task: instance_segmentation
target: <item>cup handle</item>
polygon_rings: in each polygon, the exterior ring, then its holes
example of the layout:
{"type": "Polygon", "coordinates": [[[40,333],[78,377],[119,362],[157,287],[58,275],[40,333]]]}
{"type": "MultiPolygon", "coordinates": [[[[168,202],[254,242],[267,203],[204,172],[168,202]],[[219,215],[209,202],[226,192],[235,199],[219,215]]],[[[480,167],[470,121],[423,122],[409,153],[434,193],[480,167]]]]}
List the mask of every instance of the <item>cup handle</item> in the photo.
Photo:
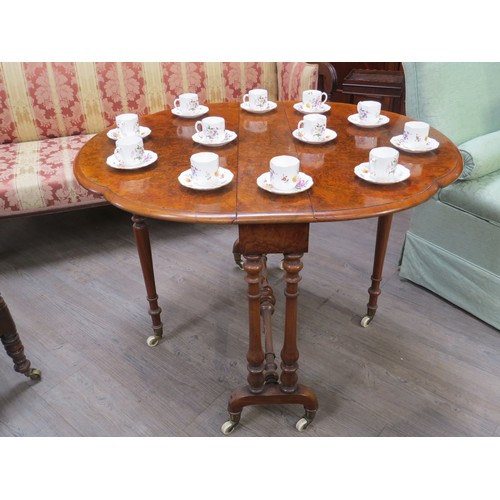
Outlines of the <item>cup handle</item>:
{"type": "Polygon", "coordinates": [[[324,96],[324,99],[322,98],[322,103],[325,103],[327,100],[328,99],[328,95],[324,92],[322,92],[322,97],[324,96]]]}
{"type": "Polygon", "coordinates": [[[173,106],[174,104],[174,108],[176,108],[180,107],[180,99],[178,98],[177,97],[174,101],[173,106]]]}
{"type": "Polygon", "coordinates": [[[197,121],[195,124],[195,128],[196,132],[201,133],[203,129],[203,126],[201,121],[197,121]],[[198,129],[198,125],[200,125],[200,129],[198,129]]]}
{"type": "Polygon", "coordinates": [[[302,128],[303,130],[304,126],[304,120],[303,120],[299,121],[299,122],[297,126],[297,130],[301,129],[302,128]]]}
{"type": "Polygon", "coordinates": [[[248,103],[249,101],[249,94],[245,94],[243,97],[243,103],[248,103]]]}

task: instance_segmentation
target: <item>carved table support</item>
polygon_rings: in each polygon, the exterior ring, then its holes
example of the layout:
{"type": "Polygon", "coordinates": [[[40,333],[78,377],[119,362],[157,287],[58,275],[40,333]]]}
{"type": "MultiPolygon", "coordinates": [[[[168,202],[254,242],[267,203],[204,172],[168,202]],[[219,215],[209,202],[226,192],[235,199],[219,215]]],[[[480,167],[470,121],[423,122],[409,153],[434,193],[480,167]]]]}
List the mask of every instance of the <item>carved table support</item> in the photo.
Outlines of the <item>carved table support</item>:
{"type": "Polygon", "coordinates": [[[297,347],[297,308],[298,286],[300,279],[299,273],[303,266],[301,260],[302,254],[284,254],[283,268],[286,273],[285,279],[286,283],[285,293],[286,301],[285,334],[283,347],[281,353],[281,390],[286,393],[291,393],[295,392],[298,379],[297,373],[299,353],[297,347]]]}
{"type": "Polygon", "coordinates": [[[378,220],[376,242],[372,275],[371,278],[372,282],[371,286],[368,290],[369,294],[369,301],[367,305],[367,315],[363,317],[360,323],[362,327],[367,327],[374,317],[376,313],[378,298],[381,293],[380,288],[380,284],[382,280],[383,267],[392,223],[393,213],[379,217],[378,220]]]}
{"type": "Polygon", "coordinates": [[[261,281],[261,273],[263,266],[263,256],[246,256],[246,260],[243,266],[247,274],[246,279],[248,286],[248,290],[247,294],[248,298],[249,328],[249,343],[247,357],[248,367],[248,374],[247,378],[249,391],[255,395],[263,391],[265,379],[264,376],[265,358],[265,354],[262,348],[260,325],[260,305],[261,295],[260,291],[261,281]]]}
{"type": "Polygon", "coordinates": [[[317,397],[311,389],[299,383],[297,374],[299,353],[297,346],[297,305],[299,274],[302,268],[301,257],[308,248],[309,224],[278,224],[260,225],[243,225],[239,226],[240,237],[235,248],[245,256],[243,267],[247,274],[249,323],[248,376],[248,384],[233,391],[229,399],[228,408],[230,419],[222,425],[223,434],[231,433],[240,420],[243,407],[250,405],[267,404],[302,404],[305,411],[304,417],[297,422],[296,427],[302,432],[313,419],[318,407],[317,397]],[[274,310],[275,298],[267,278],[266,253],[284,253],[283,267],[286,273],[285,280],[286,284],[285,293],[286,301],[284,341],[281,353],[281,375],[278,379],[277,367],[272,341],[271,319],[274,310]],[[264,327],[265,343],[265,352],[262,348],[261,333],[261,316],[264,327]]]}
{"type": "Polygon", "coordinates": [[[277,371],[278,367],[275,361],[276,357],[274,351],[272,335],[272,316],[274,312],[274,307],[276,302],[272,288],[268,282],[267,269],[267,256],[264,255],[262,260],[263,264],[263,268],[261,272],[261,290],[260,311],[262,319],[265,343],[265,367],[264,374],[266,383],[274,383],[278,382],[279,378],[277,371]]]}
{"type": "Polygon", "coordinates": [[[16,327],[6,303],[5,302],[0,294],[0,339],[7,353],[12,359],[14,363],[14,370],[34,380],[41,380],[41,371],[31,367],[31,363],[25,356],[24,351],[24,347],[18,334],[16,327]]]}
{"type": "Polygon", "coordinates": [[[151,248],[148,228],[145,218],[137,215],[132,215],[133,227],[139,258],[147,292],[147,299],[149,303],[149,313],[152,319],[152,324],[154,335],[150,336],[147,340],[148,345],[152,347],[157,345],[163,334],[163,325],[161,321],[161,309],[158,305],[158,298],[155,281],[151,248]]]}

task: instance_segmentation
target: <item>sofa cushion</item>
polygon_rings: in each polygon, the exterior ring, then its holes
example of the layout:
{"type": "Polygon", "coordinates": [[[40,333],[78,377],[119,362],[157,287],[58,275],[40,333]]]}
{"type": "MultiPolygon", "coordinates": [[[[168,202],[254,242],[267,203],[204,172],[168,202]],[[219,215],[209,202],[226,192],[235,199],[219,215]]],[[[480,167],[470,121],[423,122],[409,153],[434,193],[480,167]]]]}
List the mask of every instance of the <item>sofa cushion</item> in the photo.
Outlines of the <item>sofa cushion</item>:
{"type": "Polygon", "coordinates": [[[493,172],[500,169],[500,131],[496,131],[470,140],[460,145],[459,148],[462,154],[464,161],[464,169],[459,179],[474,179],[493,172]]]}
{"type": "Polygon", "coordinates": [[[73,161],[81,148],[93,135],[85,135],[0,145],[0,214],[5,215],[10,215],[34,213],[41,211],[46,212],[53,210],[70,209],[75,205],[97,205],[106,203],[101,196],[88,191],[79,184],[73,174],[73,161]]]}
{"type": "Polygon", "coordinates": [[[466,181],[458,181],[440,190],[439,195],[439,201],[455,207],[494,224],[500,226],[500,170],[484,176],[466,181]]]}

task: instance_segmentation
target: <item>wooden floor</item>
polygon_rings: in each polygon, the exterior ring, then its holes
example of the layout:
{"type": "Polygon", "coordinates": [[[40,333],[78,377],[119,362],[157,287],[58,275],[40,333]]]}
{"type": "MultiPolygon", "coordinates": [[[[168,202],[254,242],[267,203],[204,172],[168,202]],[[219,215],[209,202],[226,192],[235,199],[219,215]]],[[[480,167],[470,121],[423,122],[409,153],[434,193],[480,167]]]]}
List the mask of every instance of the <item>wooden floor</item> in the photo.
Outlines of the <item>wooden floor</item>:
{"type": "MultiPolygon", "coordinates": [[[[231,251],[236,234],[235,227],[194,225],[150,221],[157,284],[165,327],[164,340],[154,349],[145,344],[151,332],[143,282],[128,214],[109,207],[62,214],[0,221],[0,290],[13,316],[32,365],[43,370],[42,382],[36,383],[13,371],[11,360],[0,351],[0,436],[221,436],[220,426],[227,418],[227,400],[232,389],[246,382],[247,303],[244,274],[234,266],[231,251]]],[[[377,220],[312,224],[310,250],[304,257],[299,303],[300,381],[315,389],[321,406],[315,420],[303,434],[296,431],[295,424],[303,412],[299,405],[246,407],[233,436],[500,436],[500,332],[427,291],[399,278],[397,264],[410,213],[395,214],[377,316],[367,329],[360,328],[359,321],[366,311],[377,220]]],[[[270,278],[277,300],[274,318],[275,345],[280,346],[283,320],[283,278],[278,255],[269,256],[270,278]]]]}

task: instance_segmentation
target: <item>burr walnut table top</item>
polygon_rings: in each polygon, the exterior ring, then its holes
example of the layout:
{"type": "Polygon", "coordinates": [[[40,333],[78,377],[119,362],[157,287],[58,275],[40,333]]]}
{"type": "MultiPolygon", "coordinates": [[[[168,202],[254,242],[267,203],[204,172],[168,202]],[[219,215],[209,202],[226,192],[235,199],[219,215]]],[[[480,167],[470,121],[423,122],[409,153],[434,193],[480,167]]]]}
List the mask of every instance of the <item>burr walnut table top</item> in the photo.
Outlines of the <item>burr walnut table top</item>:
{"type": "Polygon", "coordinates": [[[384,215],[403,210],[422,203],[459,176],[462,169],[461,155],[453,143],[437,130],[431,128],[430,137],[440,142],[439,149],[421,154],[411,154],[400,151],[399,163],[407,167],[412,174],[407,180],[391,185],[371,184],[354,175],[354,167],[368,160],[370,148],[391,145],[390,139],[403,133],[404,125],[410,118],[390,112],[382,113],[391,119],[388,124],[375,128],[359,128],[346,119],[357,111],[354,105],[330,102],[331,109],[326,113],[327,127],[338,134],[333,141],[319,145],[305,144],[291,135],[304,115],[294,109],[293,102],[278,102],[277,108],[265,114],[252,114],[242,109],[238,103],[209,104],[208,116],[224,116],[227,129],[237,133],[237,139],[223,147],[209,148],[196,143],[192,139],[196,120],[177,117],[167,110],[140,118],[140,125],[149,127],[152,132],[144,141],[145,149],[158,153],[158,160],[148,167],[127,171],[114,169],[106,165],[106,158],[114,153],[115,143],[103,131],[90,140],[82,149],[75,160],[75,174],[80,183],[90,190],[102,193],[109,202],[129,212],[147,217],[183,222],[228,223],[236,224],[310,222],[356,219],[384,215]],[[261,174],[268,171],[270,158],[278,155],[293,155],[299,157],[301,171],[311,176],[315,184],[309,190],[291,195],[273,194],[258,187],[256,180],[261,174]],[[198,191],[182,186],[177,177],[190,167],[190,155],[201,151],[214,151],[220,156],[220,165],[235,174],[232,182],[221,188],[209,191],[198,191]]]}

